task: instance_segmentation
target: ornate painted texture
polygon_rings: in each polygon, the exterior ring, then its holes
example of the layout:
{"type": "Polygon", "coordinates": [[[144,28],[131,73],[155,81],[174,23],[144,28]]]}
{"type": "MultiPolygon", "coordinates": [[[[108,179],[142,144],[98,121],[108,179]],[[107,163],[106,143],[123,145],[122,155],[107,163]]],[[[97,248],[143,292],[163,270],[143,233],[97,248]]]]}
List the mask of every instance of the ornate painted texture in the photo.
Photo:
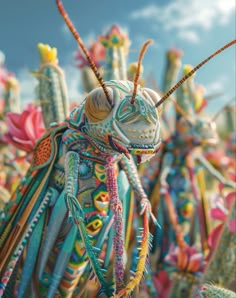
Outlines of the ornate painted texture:
{"type": "MultiPolygon", "coordinates": [[[[159,146],[159,129],[158,116],[153,105],[158,101],[159,96],[153,92],[149,95],[149,89],[139,89],[131,113],[127,114],[126,110],[130,105],[129,101],[132,95],[133,87],[132,82],[113,81],[105,83],[112,97],[113,107],[102,121],[89,120],[93,115],[93,105],[96,105],[96,114],[108,106],[102,88],[98,88],[92,91],[81,105],[73,110],[69,119],[66,124],[53,129],[45,136],[41,140],[36,147],[31,167],[21,186],[15,194],[9,206],[9,212],[1,239],[2,292],[6,287],[6,293],[12,282],[16,282],[14,272],[23,274],[18,287],[18,294],[20,298],[25,292],[31,281],[31,271],[36,273],[35,282],[39,283],[37,291],[43,295],[47,292],[48,297],[52,297],[57,293],[64,295],[71,295],[81,290],[81,284],[84,277],[94,274],[101,291],[111,296],[116,289],[119,297],[121,289],[124,293],[124,277],[126,260],[126,253],[124,249],[127,222],[123,218],[122,204],[129,208],[130,200],[128,196],[120,201],[116,187],[117,169],[123,166],[123,170],[129,175],[127,168],[132,161],[127,158],[130,153],[139,154],[156,151],[159,146]],[[106,280],[103,272],[109,269],[110,257],[115,254],[115,273],[116,287],[112,284],[112,280],[106,280]],[[152,131],[145,143],[139,141],[141,133],[136,129],[137,121],[142,132],[147,129],[152,131]],[[24,251],[28,252],[22,269],[16,265],[24,257],[24,251]],[[114,232],[113,243],[113,252],[108,236],[114,232]],[[100,250],[105,255],[104,264],[99,260],[100,250]],[[36,234],[40,240],[34,241],[36,234]],[[130,129],[134,138],[130,137],[130,129]],[[111,230],[113,220],[115,225],[111,230]],[[129,118],[132,113],[135,117],[129,118]],[[58,222],[55,227],[55,218],[58,222]],[[125,125],[127,120],[129,126],[125,125]],[[127,156],[123,156],[123,151],[127,156]]],[[[137,264],[137,269],[132,280],[125,291],[130,291],[134,285],[139,283],[142,276],[148,251],[149,234],[148,227],[149,202],[138,181],[138,177],[134,170],[130,182],[143,213],[144,226],[140,236],[141,242],[140,259],[137,264]]],[[[92,290],[96,292],[98,287],[92,290]]]]}
{"type": "MultiPolygon", "coordinates": [[[[125,70],[123,55],[115,57],[120,64],[112,70],[108,81],[104,81],[59,0],[56,0],[59,10],[82,50],[101,87],[96,88],[89,92],[82,103],[74,108],[67,120],[48,129],[47,133],[38,141],[34,149],[30,169],[11,198],[0,226],[0,297],[96,297],[100,295],[108,297],[121,297],[138,296],[138,287],[155,298],[158,294],[153,283],[149,255],[152,245],[156,250],[156,238],[149,233],[149,222],[151,218],[157,224],[151,209],[151,204],[141,184],[134,160],[140,162],[155,154],[161,146],[160,133],[159,105],[172,93],[172,89],[162,98],[153,90],[138,86],[141,69],[141,62],[146,48],[150,41],[146,42],[141,50],[133,82],[126,81],[126,73],[119,73],[118,77],[112,77],[121,69],[125,70]]],[[[179,269],[170,291],[172,297],[178,293],[191,292],[191,285],[195,283],[202,259],[195,248],[189,245],[191,237],[184,237],[180,228],[182,223],[172,201],[172,194],[162,182],[161,196],[168,202],[167,207],[168,223],[173,229],[169,236],[176,240],[178,247],[167,255],[163,254],[166,263],[171,260],[173,266],[179,269]]],[[[202,121],[192,123],[189,119],[179,120],[183,114],[176,116],[179,121],[177,131],[183,135],[183,139],[178,135],[169,142],[164,142],[161,153],[167,166],[172,167],[172,160],[167,153],[174,154],[173,147],[177,147],[179,156],[174,163],[179,176],[183,175],[184,183],[187,174],[189,181],[187,185],[193,192],[194,199],[202,198],[202,184],[199,192],[195,188],[195,178],[201,184],[202,175],[194,175],[193,161],[186,150],[202,140],[202,121]],[[182,172],[177,165],[181,165],[182,159],[187,169],[182,172]],[[189,130],[193,128],[194,123],[193,137],[189,130]]],[[[47,101],[56,93],[65,90],[59,83],[58,70],[55,75],[56,50],[40,44],[42,63],[38,73],[43,100],[47,101]],[[41,72],[46,64],[46,73],[41,72]],[[53,73],[52,78],[47,76],[53,73]]],[[[123,46],[124,35],[114,26],[106,37],[112,50],[107,50],[107,58],[119,46],[123,46]]],[[[194,213],[191,194],[181,207],[178,211],[185,219],[194,213]]],[[[186,69],[187,74],[174,88],[184,83],[182,90],[193,83],[183,82],[196,71],[204,62],[192,70],[186,69]]],[[[63,96],[61,103],[52,100],[52,112],[65,109],[63,96]]],[[[52,115],[50,122],[60,122],[66,117],[59,118],[59,112],[52,115]]],[[[196,214],[203,215],[202,207],[198,201],[196,214]]],[[[161,163],[160,171],[165,173],[163,183],[169,173],[164,171],[161,163]]],[[[213,139],[204,131],[204,139],[213,139]]],[[[107,68],[115,66],[108,60],[107,68]]],[[[188,104],[184,101],[178,112],[188,104]]],[[[212,173],[223,181],[221,177],[211,169],[212,173]]],[[[158,241],[163,241],[158,232],[158,241]]],[[[161,226],[163,216],[159,215],[161,226]]],[[[188,193],[185,188],[180,193],[188,193]]]]}

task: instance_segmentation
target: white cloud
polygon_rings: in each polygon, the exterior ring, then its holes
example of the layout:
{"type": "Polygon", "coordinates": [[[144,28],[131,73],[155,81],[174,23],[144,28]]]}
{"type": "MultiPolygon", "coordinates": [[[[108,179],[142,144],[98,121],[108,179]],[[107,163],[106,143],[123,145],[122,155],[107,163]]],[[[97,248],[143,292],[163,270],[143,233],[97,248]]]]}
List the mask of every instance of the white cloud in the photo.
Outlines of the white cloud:
{"type": "Polygon", "coordinates": [[[219,25],[226,25],[235,12],[235,0],[193,0],[189,1],[183,0],[177,0],[164,6],[156,5],[149,5],[138,10],[133,11],[131,15],[131,19],[146,20],[157,27],[161,26],[162,29],[167,30],[177,30],[179,38],[183,38],[186,39],[185,32],[189,41],[193,42],[197,42],[198,38],[195,30],[200,28],[206,30],[210,30],[216,23],[219,25]]]}
{"type": "Polygon", "coordinates": [[[191,30],[181,30],[183,31],[179,31],[177,35],[180,39],[184,39],[185,41],[187,40],[191,42],[192,43],[197,43],[201,40],[200,39],[198,35],[195,31],[191,30]]]}
{"type": "Polygon", "coordinates": [[[149,5],[145,7],[144,7],[139,10],[136,10],[131,13],[131,18],[134,19],[148,19],[153,18],[157,16],[161,9],[159,6],[153,5],[149,5]]]}
{"type": "Polygon", "coordinates": [[[204,86],[207,95],[215,94],[220,93],[224,93],[226,83],[228,80],[229,79],[225,76],[220,76],[212,82],[204,86]]]}

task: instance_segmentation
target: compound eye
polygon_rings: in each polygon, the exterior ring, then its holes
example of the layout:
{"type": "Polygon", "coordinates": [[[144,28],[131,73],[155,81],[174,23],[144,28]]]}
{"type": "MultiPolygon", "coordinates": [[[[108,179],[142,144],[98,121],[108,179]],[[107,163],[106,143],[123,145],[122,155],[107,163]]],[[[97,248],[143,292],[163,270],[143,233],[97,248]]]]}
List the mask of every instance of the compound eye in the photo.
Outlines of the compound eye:
{"type": "Polygon", "coordinates": [[[157,104],[158,102],[161,98],[161,97],[158,93],[151,89],[147,88],[143,88],[144,94],[144,96],[146,92],[147,93],[151,99],[154,104],[157,104]]]}
{"type": "MultiPolygon", "coordinates": [[[[85,113],[90,122],[95,123],[97,123],[103,121],[110,113],[112,109],[102,88],[100,87],[97,88],[90,92],[86,98],[85,107],[85,113]]],[[[112,100],[113,97],[113,93],[112,89],[108,87],[108,91],[112,100]]]]}
{"type": "MultiPolygon", "coordinates": [[[[148,96],[154,104],[155,105],[160,101],[161,97],[158,93],[153,90],[149,88],[143,88],[144,94],[147,98],[147,94],[148,96]]],[[[159,116],[160,114],[161,116],[162,110],[162,104],[161,106],[157,108],[159,116]]]]}

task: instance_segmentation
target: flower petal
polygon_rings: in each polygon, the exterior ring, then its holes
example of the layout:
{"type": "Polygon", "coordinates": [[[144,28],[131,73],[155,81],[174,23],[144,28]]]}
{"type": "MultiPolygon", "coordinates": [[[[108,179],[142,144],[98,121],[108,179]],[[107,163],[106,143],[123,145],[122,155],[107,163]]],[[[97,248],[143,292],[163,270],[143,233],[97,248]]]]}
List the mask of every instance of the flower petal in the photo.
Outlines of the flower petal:
{"type": "Polygon", "coordinates": [[[188,272],[198,272],[200,269],[202,263],[203,257],[204,256],[200,253],[197,253],[193,255],[190,258],[189,263],[187,269],[188,272]]]}
{"type": "Polygon", "coordinates": [[[179,249],[179,252],[177,256],[177,267],[185,271],[187,267],[189,259],[189,257],[187,251],[184,249],[179,249]]]}
{"type": "Polygon", "coordinates": [[[6,123],[8,127],[9,133],[10,135],[18,137],[20,139],[27,139],[27,137],[24,131],[22,123],[20,119],[21,119],[20,117],[16,116],[16,112],[15,115],[11,115],[11,113],[9,112],[5,119],[6,123]],[[16,125],[15,122],[18,121],[18,122],[16,125]],[[22,126],[22,127],[20,126],[21,124],[22,126]]]}
{"type": "Polygon", "coordinates": [[[216,208],[212,208],[210,211],[210,215],[212,218],[217,219],[223,221],[226,219],[226,215],[223,211],[223,210],[217,207],[216,208]]]}
{"type": "Polygon", "coordinates": [[[213,249],[215,249],[217,244],[222,231],[223,225],[224,224],[221,224],[219,225],[212,230],[208,237],[208,242],[209,246],[213,249]]]}
{"type": "Polygon", "coordinates": [[[233,219],[228,222],[228,227],[230,231],[230,232],[235,233],[236,233],[236,218],[233,219]]]}
{"type": "Polygon", "coordinates": [[[231,205],[235,203],[236,197],[236,192],[234,191],[235,192],[231,192],[228,194],[227,195],[225,198],[226,204],[228,209],[230,209],[231,205]]]}

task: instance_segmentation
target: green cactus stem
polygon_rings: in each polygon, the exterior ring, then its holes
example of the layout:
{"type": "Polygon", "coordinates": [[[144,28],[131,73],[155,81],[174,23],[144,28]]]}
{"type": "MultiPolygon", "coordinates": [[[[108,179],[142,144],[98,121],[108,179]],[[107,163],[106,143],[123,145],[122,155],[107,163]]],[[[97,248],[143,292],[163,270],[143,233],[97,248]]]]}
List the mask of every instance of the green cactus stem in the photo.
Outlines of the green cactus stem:
{"type": "Polygon", "coordinates": [[[38,47],[41,59],[41,64],[38,70],[37,75],[39,82],[37,89],[38,97],[41,105],[44,122],[46,128],[49,128],[51,123],[59,122],[63,122],[69,114],[69,105],[66,85],[63,71],[58,65],[57,53],[57,49],[40,43],[38,47]]]}

